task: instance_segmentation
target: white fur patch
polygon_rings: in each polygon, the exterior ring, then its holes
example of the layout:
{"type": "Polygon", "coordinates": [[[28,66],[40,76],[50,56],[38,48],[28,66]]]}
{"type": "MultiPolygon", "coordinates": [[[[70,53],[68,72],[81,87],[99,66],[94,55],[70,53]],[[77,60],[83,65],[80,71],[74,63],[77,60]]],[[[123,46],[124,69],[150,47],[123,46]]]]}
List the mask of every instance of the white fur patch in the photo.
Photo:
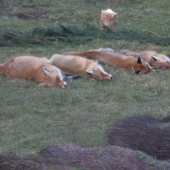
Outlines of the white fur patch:
{"type": "Polygon", "coordinates": [[[111,13],[115,15],[117,15],[117,13],[110,9],[107,9],[106,12],[111,13]]]}
{"type": "Polygon", "coordinates": [[[99,67],[100,71],[108,75],[110,76],[108,77],[112,77],[112,75],[107,73],[107,71],[106,73],[101,65],[99,65],[99,67]]]}
{"type": "Polygon", "coordinates": [[[62,80],[64,79],[63,74],[62,74],[60,69],[54,66],[55,68],[58,72],[58,74],[60,78],[64,83],[65,86],[61,88],[65,88],[66,85],[67,87],[67,83],[64,81],[62,80]]]}
{"type": "Polygon", "coordinates": [[[100,64],[99,67],[100,71],[105,73],[105,74],[109,74],[105,72],[102,66],[100,64]]]}
{"type": "Polygon", "coordinates": [[[148,66],[148,67],[154,71],[155,71],[149,64],[149,63],[145,61],[145,62],[148,66]]]}
{"type": "MultiPolygon", "coordinates": [[[[67,86],[67,83],[64,81],[63,81],[65,86],[67,86]]],[[[61,87],[64,88],[66,87],[61,87]]]]}
{"type": "Polygon", "coordinates": [[[60,69],[54,66],[57,71],[59,76],[62,81],[64,77],[63,76],[60,69]]]}
{"type": "Polygon", "coordinates": [[[170,62],[170,58],[168,57],[167,56],[167,61],[170,62]]]}

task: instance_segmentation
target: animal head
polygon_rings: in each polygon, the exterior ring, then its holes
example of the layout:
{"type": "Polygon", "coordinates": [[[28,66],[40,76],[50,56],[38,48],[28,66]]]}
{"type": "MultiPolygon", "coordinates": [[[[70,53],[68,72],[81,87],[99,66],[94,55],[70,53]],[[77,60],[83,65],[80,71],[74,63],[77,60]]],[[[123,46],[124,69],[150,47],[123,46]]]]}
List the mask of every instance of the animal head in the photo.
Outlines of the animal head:
{"type": "Polygon", "coordinates": [[[63,77],[60,70],[54,66],[52,66],[53,68],[42,67],[42,69],[44,73],[44,79],[43,83],[48,86],[54,86],[56,85],[62,88],[64,88],[68,85],[67,84],[64,80],[63,82],[63,77]]]}
{"type": "Polygon", "coordinates": [[[137,60],[137,63],[134,68],[136,74],[142,74],[140,73],[144,74],[149,73],[154,71],[154,69],[152,69],[152,68],[147,62],[142,60],[140,56],[139,56],[137,60]]]}
{"type": "Polygon", "coordinates": [[[154,67],[163,67],[167,69],[170,68],[170,58],[162,54],[157,54],[156,56],[152,56],[153,61],[152,64],[154,67]]]}
{"type": "Polygon", "coordinates": [[[102,66],[100,65],[99,65],[95,68],[89,68],[85,71],[89,74],[90,77],[95,79],[102,80],[111,80],[112,79],[112,75],[109,74],[105,72],[102,66]]]}

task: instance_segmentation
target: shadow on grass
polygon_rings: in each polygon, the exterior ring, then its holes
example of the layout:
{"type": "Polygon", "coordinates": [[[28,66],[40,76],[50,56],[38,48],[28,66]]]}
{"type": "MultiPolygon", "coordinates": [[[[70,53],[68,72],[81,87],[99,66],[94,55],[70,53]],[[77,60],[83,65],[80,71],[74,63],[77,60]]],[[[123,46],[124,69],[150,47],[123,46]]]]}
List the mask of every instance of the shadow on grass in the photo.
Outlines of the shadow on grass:
{"type": "Polygon", "coordinates": [[[67,44],[67,43],[75,45],[80,44],[84,44],[90,41],[92,41],[96,39],[96,38],[104,40],[124,40],[132,42],[133,41],[137,41],[141,43],[142,44],[147,43],[151,43],[157,45],[166,46],[170,45],[170,37],[165,38],[163,37],[159,37],[151,33],[142,31],[137,29],[135,30],[120,29],[115,31],[112,31],[106,28],[105,29],[104,31],[100,31],[100,30],[90,25],[86,25],[88,26],[82,28],[74,26],[70,27],[66,27],[61,25],[60,26],[53,28],[36,28],[30,32],[21,33],[19,32],[14,32],[10,31],[5,28],[0,28],[0,32],[2,32],[2,36],[0,36],[0,46],[20,45],[24,46],[25,45],[36,44],[45,45],[55,41],[59,41],[67,44]]]}

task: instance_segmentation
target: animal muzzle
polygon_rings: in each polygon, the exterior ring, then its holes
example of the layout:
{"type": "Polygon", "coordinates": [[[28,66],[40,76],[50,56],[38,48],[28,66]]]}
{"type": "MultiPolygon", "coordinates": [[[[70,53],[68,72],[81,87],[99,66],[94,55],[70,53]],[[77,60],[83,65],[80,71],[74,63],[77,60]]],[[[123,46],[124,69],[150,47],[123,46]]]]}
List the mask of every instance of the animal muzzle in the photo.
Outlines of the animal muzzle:
{"type": "Polygon", "coordinates": [[[140,71],[135,71],[135,72],[137,75],[140,74],[140,71]]]}
{"type": "Polygon", "coordinates": [[[65,83],[63,88],[67,87],[67,83],[65,83]]]}

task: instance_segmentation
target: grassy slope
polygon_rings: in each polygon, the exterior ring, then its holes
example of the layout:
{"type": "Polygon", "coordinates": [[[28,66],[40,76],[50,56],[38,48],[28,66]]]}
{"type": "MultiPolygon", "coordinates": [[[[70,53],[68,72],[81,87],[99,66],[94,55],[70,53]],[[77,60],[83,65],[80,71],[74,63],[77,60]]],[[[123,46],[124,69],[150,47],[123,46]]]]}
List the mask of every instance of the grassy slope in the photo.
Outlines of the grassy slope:
{"type": "MultiPolygon", "coordinates": [[[[92,147],[104,145],[106,142],[105,134],[110,125],[126,116],[149,113],[157,117],[164,117],[169,114],[169,95],[170,91],[169,82],[169,70],[156,70],[156,72],[151,74],[137,76],[129,70],[109,66],[102,64],[106,71],[113,75],[113,81],[98,81],[90,79],[88,76],[84,76],[80,79],[75,81],[67,80],[68,86],[65,90],[57,87],[51,87],[36,88],[36,82],[18,79],[12,79],[0,76],[0,144],[0,153],[15,153],[20,154],[36,152],[49,145],[62,142],[74,142],[92,147]]],[[[169,35],[169,21],[170,11],[167,9],[170,4],[169,0],[159,1],[152,0],[148,1],[137,1],[137,3],[133,3],[129,1],[123,1],[108,2],[91,0],[91,3],[86,3],[82,0],[42,1],[12,1],[1,3],[7,8],[0,16],[0,28],[13,32],[16,35],[22,35],[24,38],[17,36],[10,38],[0,29],[0,49],[1,53],[0,58],[1,63],[14,56],[23,55],[34,55],[40,57],[45,56],[49,57],[55,53],[61,53],[69,51],[81,51],[103,47],[111,47],[117,50],[124,48],[136,51],[140,51],[146,49],[151,49],[166,54],[170,54],[169,35]],[[107,30],[103,33],[99,31],[100,10],[109,8],[115,10],[118,14],[118,21],[116,33],[107,30]],[[82,34],[74,35],[70,33],[64,34],[58,24],[74,31],[78,30],[82,34]],[[53,31],[51,36],[35,32],[36,28],[49,30],[53,31]],[[23,13],[34,18],[27,20],[16,17],[18,13],[23,13]],[[27,37],[34,39],[42,40],[44,44],[33,44],[28,41],[27,37]],[[152,31],[165,38],[158,38],[154,35],[141,31],[141,29],[152,31]]]]}

